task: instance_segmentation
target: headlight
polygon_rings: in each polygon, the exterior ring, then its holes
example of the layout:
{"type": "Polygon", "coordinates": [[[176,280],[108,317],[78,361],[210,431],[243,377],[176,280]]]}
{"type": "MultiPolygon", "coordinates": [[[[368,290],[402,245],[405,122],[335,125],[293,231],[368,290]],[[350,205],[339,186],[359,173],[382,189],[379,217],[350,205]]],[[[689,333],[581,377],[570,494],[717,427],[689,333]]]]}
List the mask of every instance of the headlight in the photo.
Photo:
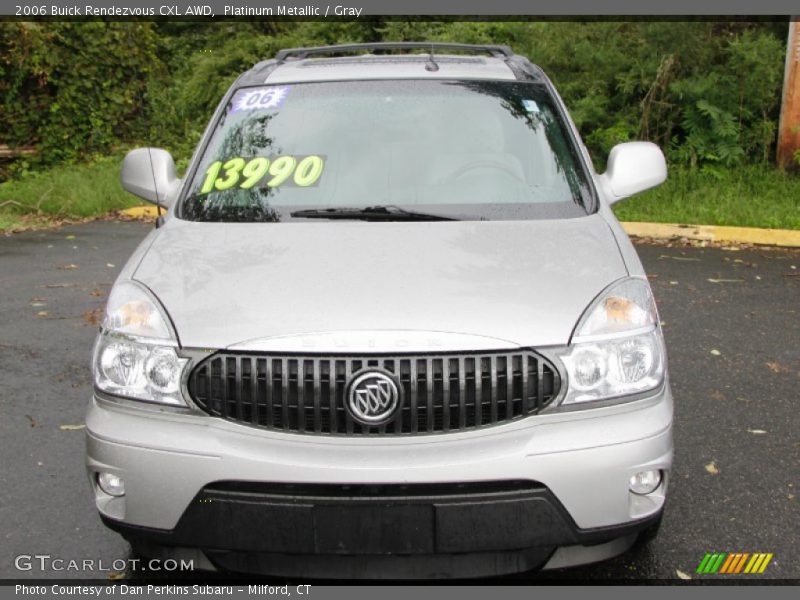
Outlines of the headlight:
{"type": "Polygon", "coordinates": [[[573,404],[617,397],[655,389],[663,382],[665,369],[665,354],[662,334],[658,325],[658,316],[650,287],[644,279],[629,278],[616,283],[606,290],[591,304],[578,324],[570,346],[558,353],[567,371],[567,392],[562,404],[573,404]]]}
{"type": "Polygon", "coordinates": [[[115,395],[134,399],[173,405],[185,405],[180,392],[180,384],[183,370],[188,360],[178,356],[176,352],[177,342],[165,315],[158,304],[143,287],[129,281],[116,284],[110,295],[105,315],[94,350],[93,365],[94,382],[97,389],[115,395]]]}

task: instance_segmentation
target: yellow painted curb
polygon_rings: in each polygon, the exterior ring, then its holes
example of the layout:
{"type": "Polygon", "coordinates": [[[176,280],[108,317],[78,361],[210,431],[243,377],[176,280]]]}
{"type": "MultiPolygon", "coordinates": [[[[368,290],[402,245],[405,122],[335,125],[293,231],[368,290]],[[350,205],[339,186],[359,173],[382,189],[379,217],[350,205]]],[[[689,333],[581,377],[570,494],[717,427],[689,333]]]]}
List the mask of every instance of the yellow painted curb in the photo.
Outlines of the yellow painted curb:
{"type": "Polygon", "coordinates": [[[685,238],[715,242],[727,242],[790,247],[800,247],[800,231],[796,230],[771,229],[727,226],[667,224],[640,222],[622,222],[623,227],[628,235],[661,239],[685,238]]]}
{"type": "Polygon", "coordinates": [[[138,218],[145,217],[154,217],[154,218],[158,216],[158,207],[151,205],[147,205],[145,206],[139,206],[127,209],[121,211],[122,214],[126,216],[138,218]]]}

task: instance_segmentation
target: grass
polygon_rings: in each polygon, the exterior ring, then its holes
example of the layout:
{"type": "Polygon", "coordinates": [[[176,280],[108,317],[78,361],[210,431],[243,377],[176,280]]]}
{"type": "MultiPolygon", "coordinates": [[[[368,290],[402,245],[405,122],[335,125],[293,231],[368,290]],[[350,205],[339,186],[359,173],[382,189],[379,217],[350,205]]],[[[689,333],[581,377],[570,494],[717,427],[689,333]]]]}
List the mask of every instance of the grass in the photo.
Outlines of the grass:
{"type": "Polygon", "coordinates": [[[625,200],[614,206],[614,210],[619,220],[688,224],[725,225],[787,229],[800,229],[800,176],[787,173],[764,166],[748,166],[714,173],[705,173],[682,168],[671,168],[667,182],[658,187],[633,198],[625,200]]]}
{"type": "MultiPolygon", "coordinates": [[[[673,167],[666,183],[641,195],[621,202],[613,207],[620,220],[672,223],[729,225],[789,229],[800,229],[800,177],[763,166],[749,166],[741,168],[708,173],[673,167]]],[[[60,220],[90,218],[144,203],[122,190],[119,181],[120,157],[110,157],[88,164],[56,167],[0,184],[0,232],[58,224],[60,220]]]]}
{"type": "Polygon", "coordinates": [[[142,204],[136,198],[122,189],[119,182],[120,157],[109,157],[87,164],[58,166],[31,174],[18,179],[0,183],[0,230],[11,230],[39,226],[65,219],[80,219],[103,215],[112,211],[142,204]]]}

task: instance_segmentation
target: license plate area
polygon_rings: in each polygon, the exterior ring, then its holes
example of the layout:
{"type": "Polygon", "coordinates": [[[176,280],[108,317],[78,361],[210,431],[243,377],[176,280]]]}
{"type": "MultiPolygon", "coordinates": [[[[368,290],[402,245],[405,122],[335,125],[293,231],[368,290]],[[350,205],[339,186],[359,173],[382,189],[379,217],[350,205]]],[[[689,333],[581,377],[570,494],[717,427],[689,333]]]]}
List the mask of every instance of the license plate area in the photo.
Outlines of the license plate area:
{"type": "Polygon", "coordinates": [[[418,504],[403,504],[371,503],[363,504],[316,505],[313,510],[315,552],[325,554],[432,554],[435,550],[435,510],[432,505],[418,504]]]}

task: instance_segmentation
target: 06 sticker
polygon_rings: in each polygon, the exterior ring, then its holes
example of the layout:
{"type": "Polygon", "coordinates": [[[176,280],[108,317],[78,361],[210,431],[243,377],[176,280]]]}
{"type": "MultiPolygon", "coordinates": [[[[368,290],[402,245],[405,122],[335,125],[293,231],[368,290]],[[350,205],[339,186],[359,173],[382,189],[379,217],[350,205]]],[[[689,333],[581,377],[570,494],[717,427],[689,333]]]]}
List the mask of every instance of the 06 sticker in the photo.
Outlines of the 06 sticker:
{"type": "Polygon", "coordinates": [[[284,185],[291,185],[299,187],[309,187],[317,183],[323,172],[325,164],[324,157],[317,155],[279,155],[267,158],[262,156],[248,159],[240,157],[235,157],[225,161],[216,161],[210,164],[205,173],[205,178],[199,193],[204,194],[214,191],[222,191],[237,187],[244,190],[259,186],[274,188],[284,185]]]}
{"type": "Polygon", "coordinates": [[[281,107],[289,91],[290,86],[272,86],[268,87],[247,88],[237,91],[232,100],[232,105],[231,112],[276,109],[281,107]]]}

